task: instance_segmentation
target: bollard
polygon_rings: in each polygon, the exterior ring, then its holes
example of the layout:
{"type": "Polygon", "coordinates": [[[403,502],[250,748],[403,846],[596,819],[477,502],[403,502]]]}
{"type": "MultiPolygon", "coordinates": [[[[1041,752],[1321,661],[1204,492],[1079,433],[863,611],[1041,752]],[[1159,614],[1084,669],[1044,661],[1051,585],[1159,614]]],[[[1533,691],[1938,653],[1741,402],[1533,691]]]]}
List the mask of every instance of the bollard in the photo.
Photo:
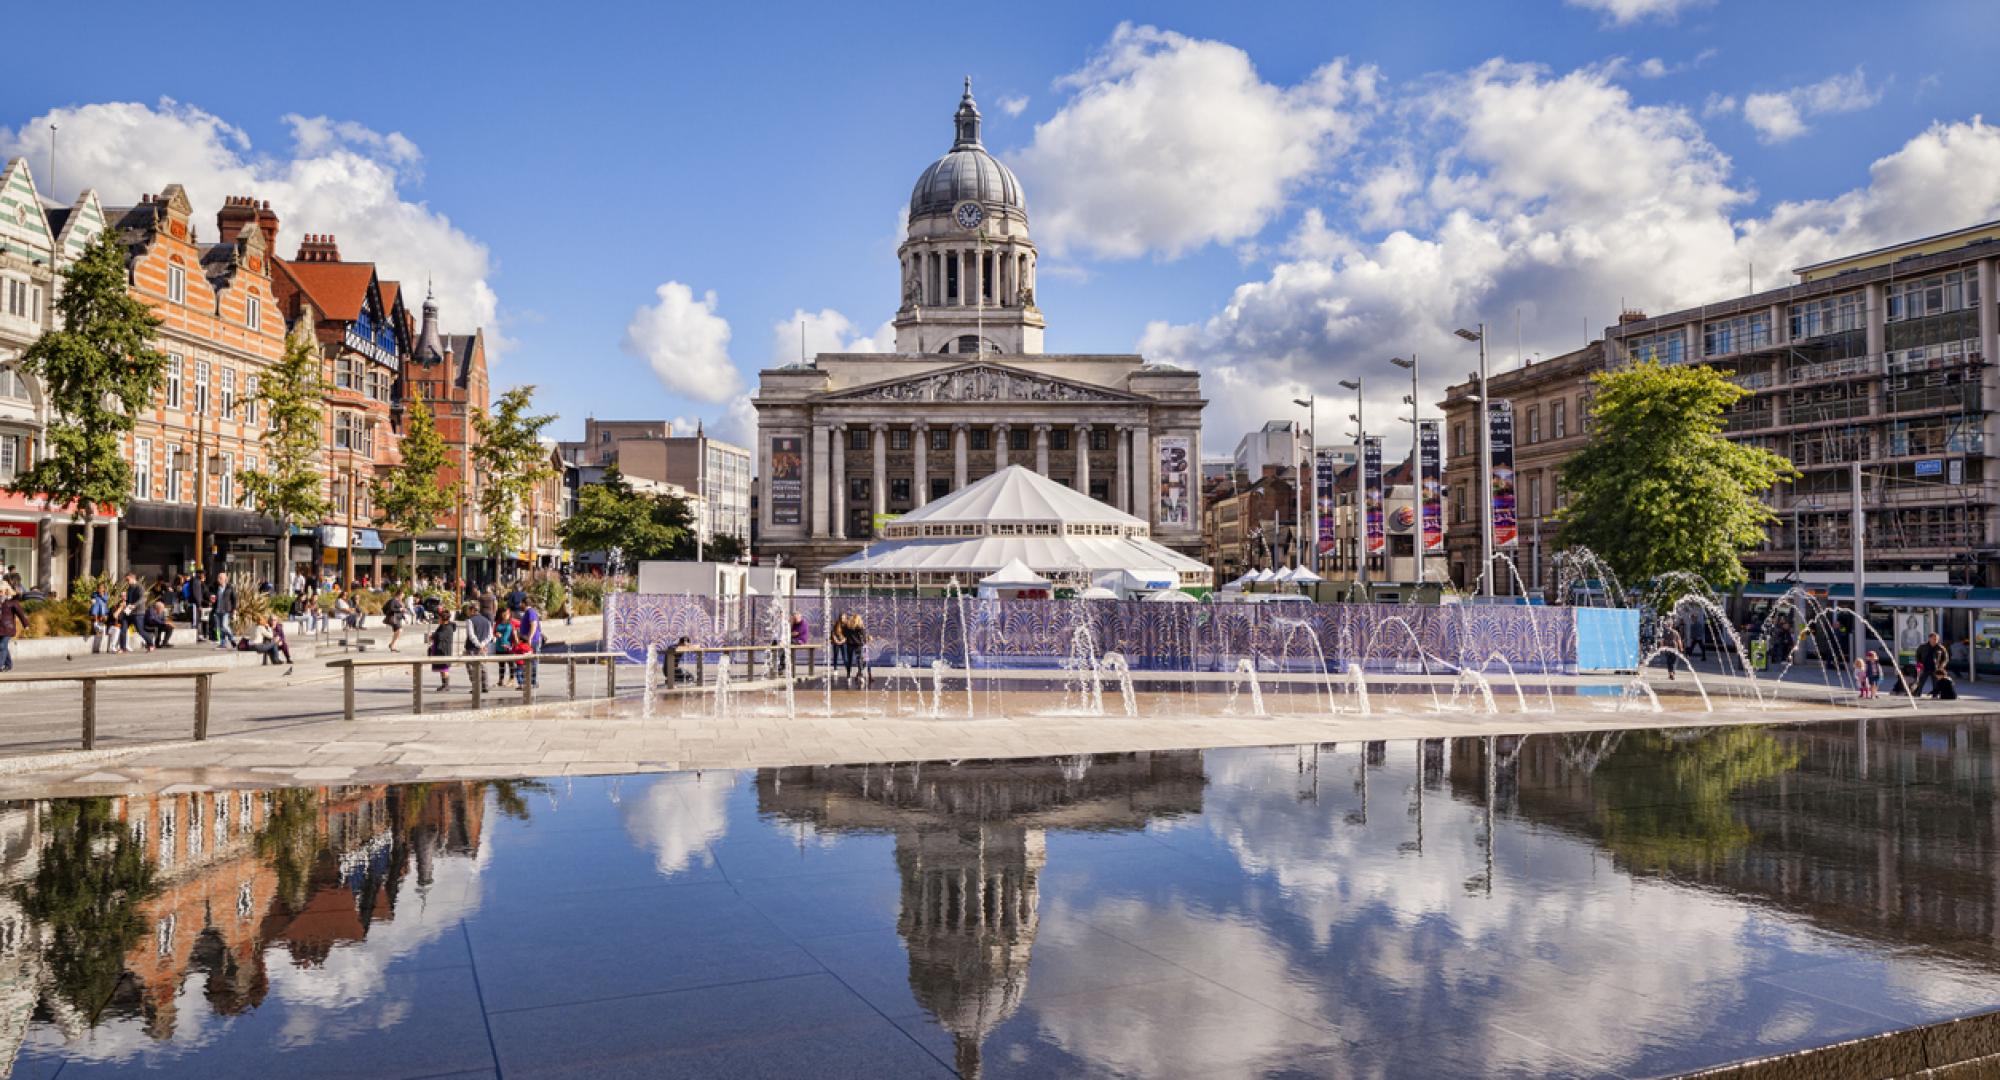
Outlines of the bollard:
{"type": "Polygon", "coordinates": [[[415,665],[411,667],[413,702],[413,711],[415,715],[422,715],[424,711],[424,693],[422,681],[422,665],[415,665]]]}
{"type": "Polygon", "coordinates": [[[86,750],[94,749],[96,738],[96,680],[86,678],[83,682],[82,707],[82,748],[86,750]]]}
{"type": "Polygon", "coordinates": [[[617,657],[608,657],[605,662],[607,667],[606,678],[606,699],[615,698],[617,691],[617,657]]]}
{"type": "Polygon", "coordinates": [[[567,670],[569,699],[573,701],[577,698],[577,674],[574,660],[565,658],[565,665],[567,670]]]}
{"type": "Polygon", "coordinates": [[[475,710],[481,708],[483,695],[483,683],[486,676],[486,668],[478,663],[468,663],[467,666],[470,683],[471,700],[472,706],[475,710]]]}
{"type": "Polygon", "coordinates": [[[195,676],[196,682],[196,705],[194,738],[198,741],[205,741],[208,735],[212,676],[208,674],[199,674],[195,676]]]}
{"type": "Polygon", "coordinates": [[[351,721],[355,720],[355,672],[351,662],[344,662],[342,665],[343,677],[344,720],[351,721]]]}
{"type": "Polygon", "coordinates": [[[534,704],[534,678],[524,662],[517,674],[517,680],[520,684],[522,696],[522,704],[527,705],[534,704]]]}
{"type": "Polygon", "coordinates": [[[696,652],[696,679],[695,684],[697,687],[704,684],[705,680],[705,652],[696,652]]]}

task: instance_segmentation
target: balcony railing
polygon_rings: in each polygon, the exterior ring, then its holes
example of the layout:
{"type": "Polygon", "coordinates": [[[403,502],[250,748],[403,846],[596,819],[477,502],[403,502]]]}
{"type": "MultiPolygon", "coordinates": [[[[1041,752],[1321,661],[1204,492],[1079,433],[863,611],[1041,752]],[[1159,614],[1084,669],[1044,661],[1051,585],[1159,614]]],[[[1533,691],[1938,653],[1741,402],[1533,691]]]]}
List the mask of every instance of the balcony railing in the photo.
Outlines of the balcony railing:
{"type": "Polygon", "coordinates": [[[1842,378],[1851,378],[1879,373],[1882,369],[1882,357],[1877,355],[1823,361],[1791,367],[1787,373],[1787,382],[1794,384],[1842,378]]]}
{"type": "Polygon", "coordinates": [[[1773,425],[1776,414],[1773,409],[1758,409],[1737,413],[1724,413],[1724,431],[1735,432],[1763,429],[1773,425]]]}
{"type": "Polygon", "coordinates": [[[1785,423],[1789,425],[1827,422],[1869,416],[1869,402],[1867,397],[1862,396],[1787,405],[1784,411],[1785,423]]]}
{"type": "Polygon", "coordinates": [[[1777,385],[1776,374],[1772,370],[1739,374],[1727,380],[1745,389],[1754,390],[1766,389],[1777,385]]]}

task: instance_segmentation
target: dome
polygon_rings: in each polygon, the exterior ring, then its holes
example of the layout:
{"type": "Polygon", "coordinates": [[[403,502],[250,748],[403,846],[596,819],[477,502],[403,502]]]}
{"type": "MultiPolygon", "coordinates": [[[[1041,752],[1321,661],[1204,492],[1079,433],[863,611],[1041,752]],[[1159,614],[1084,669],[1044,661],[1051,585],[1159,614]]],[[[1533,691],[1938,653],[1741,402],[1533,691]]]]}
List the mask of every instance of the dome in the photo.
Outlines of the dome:
{"type": "Polygon", "coordinates": [[[1025,200],[1019,183],[1012,171],[986,151],[980,140],[980,115],[972,96],[969,77],[955,119],[956,139],[951,149],[922,172],[913,190],[910,206],[911,220],[927,215],[948,214],[961,202],[971,200],[988,206],[1011,209],[1025,217],[1025,200]]]}

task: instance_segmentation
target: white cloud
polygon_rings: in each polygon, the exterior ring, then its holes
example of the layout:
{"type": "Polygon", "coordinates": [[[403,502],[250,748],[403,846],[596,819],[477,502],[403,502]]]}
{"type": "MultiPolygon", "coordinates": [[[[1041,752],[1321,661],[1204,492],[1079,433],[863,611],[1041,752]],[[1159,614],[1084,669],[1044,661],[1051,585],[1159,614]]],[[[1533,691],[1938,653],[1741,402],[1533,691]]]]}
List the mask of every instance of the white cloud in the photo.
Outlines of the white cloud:
{"type": "Polygon", "coordinates": [[[1738,99],[1734,96],[1711,91],[1704,103],[1701,113],[1702,117],[1706,119],[1734,113],[1738,106],[1738,99]]]}
{"type": "Polygon", "coordinates": [[[1786,141],[1810,130],[1805,118],[1823,115],[1851,112],[1871,107],[1883,99],[1884,87],[1869,85],[1863,69],[1858,67],[1850,73],[1833,76],[1815,83],[1779,92],[1754,93],[1745,97],[1743,107],[1745,120],[1757,131],[1761,141],[1771,144],[1786,141]]]}
{"type": "Polygon", "coordinates": [[[376,262],[383,276],[413,289],[433,280],[447,328],[464,332],[483,325],[490,353],[496,357],[508,348],[491,279],[495,269],[488,248],[423,202],[406,199],[402,189],[418,181],[419,148],[401,133],[380,133],[354,122],[293,115],[283,117],[293,135],[290,154],[257,153],[245,131],[198,107],[163,98],[156,106],[120,101],[61,108],[31,119],[14,132],[0,127],[0,159],[27,155],[40,183],[48,180],[48,127],[58,125],[58,190],[44,192],[67,202],[84,186],[93,187],[108,205],[129,205],[176,182],[182,184],[194,204],[201,237],[214,238],[213,217],[226,196],[245,195],[268,200],[281,218],[280,255],[290,255],[304,232],[335,234],[345,258],[376,262]]]}
{"type": "Polygon", "coordinates": [[[1088,65],[1057,83],[1071,94],[1054,116],[1037,126],[1033,143],[1017,157],[1033,203],[1036,238],[1053,255],[1075,251],[1120,259],[1155,253],[1173,257],[1212,242],[1227,243],[1253,236],[1284,208],[1289,195],[1351,143],[1374,96],[1376,71],[1335,61],[1289,89],[1263,82],[1241,48],[1124,23],[1088,65]]]}
{"type": "Polygon", "coordinates": [[[1567,0],[1572,6],[1596,11],[1604,15],[1608,22],[1621,26],[1652,18],[1670,21],[1678,16],[1681,12],[1711,5],[1715,0],[1567,0]]]}
{"type": "MultiPolygon", "coordinates": [[[[1476,353],[1450,331],[1484,319],[1489,325],[1489,354],[1499,370],[1515,362],[1515,311],[1522,325],[1521,353],[1555,355],[1577,348],[1614,320],[1621,304],[1658,312],[1742,292],[1747,263],[1766,281],[1803,262],[2000,217],[2000,130],[1978,121],[1938,125],[1874,164],[1865,185],[1836,198],[1779,204],[1762,217],[1741,217],[1753,194],[1685,108],[1639,104],[1600,69],[1554,74],[1540,67],[1492,62],[1461,75],[1426,84],[1393,104],[1394,129],[1378,132],[1338,198],[1305,213],[1264,273],[1238,285],[1206,320],[1149,324],[1136,345],[1147,357],[1195,366],[1204,372],[1209,451],[1220,452],[1267,419],[1296,415],[1288,400],[1306,390],[1330,395],[1336,379],[1364,377],[1370,418],[1404,414],[1401,382],[1386,358],[1415,350],[1423,359],[1429,401],[1474,365],[1476,353]],[[1358,221],[1388,231],[1373,237],[1352,233],[1358,221]],[[1394,167],[1406,160],[1417,184],[1394,167]]],[[[1389,430],[1393,457],[1404,426],[1371,419],[1370,430],[1389,430]]]]}
{"type": "Polygon", "coordinates": [[[743,382],[727,352],[732,330],[727,320],[717,314],[717,295],[712,289],[697,299],[689,286],[670,280],[656,289],[657,303],[637,308],[627,326],[622,348],[630,355],[647,361],[662,384],[670,391],[698,401],[722,402],[737,394],[743,382]]]}
{"type": "Polygon", "coordinates": [[[1026,108],[1030,99],[1025,95],[1007,95],[998,99],[999,108],[1007,115],[1011,117],[1016,117],[1022,114],[1026,108]]]}
{"type": "Polygon", "coordinates": [[[895,339],[894,323],[885,320],[872,334],[865,334],[844,314],[831,308],[814,313],[796,308],[790,318],[773,323],[770,359],[774,367],[798,362],[802,353],[808,359],[822,352],[841,353],[876,353],[893,351],[895,339]]]}

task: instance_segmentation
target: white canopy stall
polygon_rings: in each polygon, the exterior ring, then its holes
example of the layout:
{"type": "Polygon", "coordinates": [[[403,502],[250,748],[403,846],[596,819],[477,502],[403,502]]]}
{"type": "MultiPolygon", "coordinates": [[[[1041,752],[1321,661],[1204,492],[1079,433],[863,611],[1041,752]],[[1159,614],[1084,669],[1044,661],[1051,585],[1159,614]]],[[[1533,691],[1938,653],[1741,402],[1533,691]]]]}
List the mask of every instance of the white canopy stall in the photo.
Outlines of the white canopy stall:
{"type": "Polygon", "coordinates": [[[882,536],[862,551],[827,566],[822,575],[829,590],[854,591],[864,588],[941,589],[955,583],[961,588],[986,587],[986,579],[1017,575],[1023,570],[1046,587],[1087,588],[1107,577],[1131,572],[1136,578],[1180,589],[1212,587],[1213,571],[1205,564],[1151,540],[1149,524],[1016,464],[886,524],[882,536]]]}

